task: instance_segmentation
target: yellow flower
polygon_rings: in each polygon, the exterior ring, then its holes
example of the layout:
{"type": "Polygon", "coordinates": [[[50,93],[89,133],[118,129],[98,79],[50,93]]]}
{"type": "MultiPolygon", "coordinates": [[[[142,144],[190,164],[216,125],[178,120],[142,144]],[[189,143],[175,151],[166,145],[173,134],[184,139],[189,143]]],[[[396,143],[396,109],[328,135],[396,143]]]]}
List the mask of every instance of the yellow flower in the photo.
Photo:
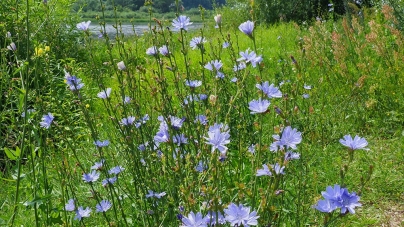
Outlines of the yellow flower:
{"type": "Polygon", "coordinates": [[[45,51],[48,52],[50,51],[50,46],[45,46],[45,51]]]}
{"type": "Polygon", "coordinates": [[[91,106],[88,104],[85,105],[87,109],[88,108],[91,106]]]}
{"type": "Polygon", "coordinates": [[[45,49],[41,48],[36,47],[35,50],[35,55],[38,56],[42,56],[44,54],[44,50],[45,49]]]}

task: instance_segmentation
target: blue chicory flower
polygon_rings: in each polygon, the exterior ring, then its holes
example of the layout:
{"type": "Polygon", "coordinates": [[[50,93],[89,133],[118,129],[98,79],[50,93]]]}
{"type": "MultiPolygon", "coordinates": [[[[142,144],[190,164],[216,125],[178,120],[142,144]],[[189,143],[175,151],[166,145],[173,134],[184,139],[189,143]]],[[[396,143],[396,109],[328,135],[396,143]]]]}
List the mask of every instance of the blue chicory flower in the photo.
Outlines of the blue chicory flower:
{"type": "Polygon", "coordinates": [[[207,42],[206,41],[206,39],[202,37],[195,37],[191,39],[190,43],[190,47],[193,49],[199,48],[203,48],[203,43],[207,42]]]}
{"type": "Polygon", "coordinates": [[[97,181],[100,175],[100,173],[99,173],[94,170],[92,172],[88,173],[84,173],[82,177],[82,179],[88,183],[97,181]]]}
{"type": "Polygon", "coordinates": [[[103,200],[101,201],[96,206],[96,212],[105,212],[109,210],[112,206],[111,202],[110,202],[107,200],[103,200]]]}
{"type": "Polygon", "coordinates": [[[263,166],[263,169],[258,169],[256,173],[256,176],[272,176],[272,172],[271,172],[266,164],[261,165],[263,166]]]}
{"type": "Polygon", "coordinates": [[[82,206],[78,207],[78,208],[76,212],[76,215],[74,219],[75,220],[79,220],[80,222],[82,218],[85,217],[90,217],[90,214],[92,210],[88,207],[85,208],[87,209],[83,209],[83,207],[82,206]]]}
{"type": "Polygon", "coordinates": [[[231,226],[239,226],[243,225],[244,226],[248,226],[253,225],[251,226],[256,226],[258,223],[257,219],[259,218],[256,211],[254,211],[250,213],[250,207],[245,207],[241,204],[237,206],[236,204],[232,203],[226,208],[228,209],[224,209],[225,217],[225,219],[229,222],[231,226]]]}
{"type": "Polygon", "coordinates": [[[187,27],[193,23],[191,21],[190,23],[190,18],[186,16],[182,15],[179,16],[179,17],[173,20],[172,25],[174,27],[179,30],[183,29],[186,30],[189,28],[187,27]]]}
{"type": "Polygon", "coordinates": [[[251,37],[253,33],[254,27],[254,22],[248,20],[248,21],[245,22],[239,25],[239,30],[245,34],[251,37]]]}
{"type": "Polygon", "coordinates": [[[217,149],[222,153],[226,153],[227,149],[228,149],[225,145],[229,144],[230,142],[229,138],[230,138],[229,130],[227,125],[219,124],[215,123],[215,125],[210,127],[208,133],[208,137],[205,137],[206,141],[207,140],[206,144],[212,145],[211,151],[213,152],[217,149]]]}
{"type": "Polygon", "coordinates": [[[68,85],[70,90],[73,91],[80,90],[83,86],[84,88],[84,83],[81,82],[81,79],[80,79],[73,75],[72,77],[70,74],[71,73],[65,72],[65,76],[66,84],[68,85]]]}
{"type": "Polygon", "coordinates": [[[244,62],[240,62],[239,64],[234,66],[233,69],[234,72],[236,72],[246,68],[246,63],[244,62]]]}
{"type": "Polygon", "coordinates": [[[208,122],[207,117],[204,115],[198,115],[195,120],[194,122],[196,123],[198,122],[203,125],[206,125],[208,122]]]}
{"type": "Polygon", "coordinates": [[[263,60],[261,55],[259,56],[253,51],[249,52],[251,51],[248,49],[244,52],[240,52],[241,58],[237,59],[237,61],[245,61],[245,63],[251,63],[251,64],[254,68],[258,64],[263,60]]]}
{"type": "Polygon", "coordinates": [[[195,168],[196,171],[201,172],[203,172],[206,168],[207,170],[207,165],[205,165],[203,161],[199,161],[197,166],[195,168]]]}
{"type": "Polygon", "coordinates": [[[147,193],[146,198],[154,197],[159,199],[167,194],[166,193],[166,192],[157,193],[152,191],[153,190],[148,190],[148,195],[147,193]]]}
{"type": "Polygon", "coordinates": [[[87,31],[89,28],[91,21],[86,21],[88,22],[81,22],[76,25],[77,29],[84,31],[87,31]]]}
{"type": "Polygon", "coordinates": [[[278,89],[280,88],[275,87],[274,84],[269,85],[269,83],[270,82],[266,81],[260,84],[256,84],[256,88],[257,88],[263,92],[264,94],[268,96],[268,98],[281,98],[282,96],[282,92],[278,89]]]}
{"type": "Polygon", "coordinates": [[[208,224],[208,226],[218,226],[226,223],[226,220],[223,215],[220,211],[216,212],[212,211],[209,211],[205,217],[206,221],[206,224],[208,224]],[[217,219],[217,223],[216,221],[217,219]]]}
{"type": "Polygon", "coordinates": [[[261,98],[257,99],[259,100],[253,100],[250,102],[249,103],[249,109],[252,111],[249,113],[253,114],[264,113],[267,111],[270,104],[271,103],[267,100],[261,100],[261,98]]]}
{"type": "Polygon", "coordinates": [[[287,151],[285,154],[284,160],[287,161],[296,159],[300,159],[300,155],[301,154],[290,151],[287,151]]]}
{"type": "Polygon", "coordinates": [[[167,46],[165,45],[164,45],[158,49],[160,54],[164,56],[169,56],[170,54],[170,53],[167,46]]]}
{"type": "Polygon", "coordinates": [[[196,80],[185,80],[185,85],[191,87],[191,88],[195,88],[200,86],[202,85],[202,81],[196,80]]]}
{"type": "Polygon", "coordinates": [[[94,142],[94,146],[95,145],[98,147],[104,147],[108,146],[110,142],[107,140],[102,141],[98,140],[94,142]]]}
{"type": "Polygon", "coordinates": [[[93,170],[100,170],[103,166],[103,165],[105,162],[104,158],[103,160],[102,158],[100,162],[96,162],[91,168],[93,170]]]}
{"type": "Polygon", "coordinates": [[[114,184],[116,182],[117,178],[115,175],[114,177],[105,179],[102,181],[102,186],[105,187],[109,184],[114,184]]]}
{"type": "Polygon", "coordinates": [[[204,218],[200,212],[199,212],[195,214],[191,211],[188,215],[187,217],[182,217],[182,223],[181,227],[207,227],[207,223],[206,225],[207,220],[205,216],[204,218]]]}
{"type": "Polygon", "coordinates": [[[123,61],[121,61],[117,63],[117,65],[118,69],[122,71],[126,69],[126,67],[123,61]]]}
{"type": "Polygon", "coordinates": [[[102,91],[97,94],[97,97],[102,99],[106,99],[110,97],[111,89],[112,88],[106,88],[106,89],[102,91]]]}
{"type": "Polygon", "coordinates": [[[279,147],[280,149],[289,148],[296,150],[297,148],[296,146],[300,143],[302,139],[301,132],[297,131],[297,129],[293,129],[289,126],[288,126],[283,130],[282,135],[280,139],[278,135],[273,136],[273,138],[278,141],[275,141],[275,142],[271,144],[270,149],[272,151],[277,151],[279,147]]]}
{"type": "Polygon", "coordinates": [[[52,121],[53,122],[54,117],[51,113],[47,113],[49,114],[43,115],[42,120],[40,123],[40,127],[42,127],[48,129],[51,125],[52,121]]]}
{"type": "Polygon", "coordinates": [[[65,210],[68,211],[74,211],[75,209],[75,203],[74,199],[69,199],[67,204],[65,204],[65,210]]]}
{"type": "Polygon", "coordinates": [[[357,135],[352,139],[352,136],[350,135],[346,135],[343,137],[344,138],[339,140],[340,143],[345,146],[352,150],[356,150],[360,149],[369,150],[369,149],[365,147],[369,144],[368,143],[365,138],[362,138],[357,135]]]}
{"type": "Polygon", "coordinates": [[[342,214],[349,212],[353,214],[355,213],[354,207],[362,206],[359,202],[360,197],[355,194],[357,193],[349,193],[346,188],[342,188],[337,183],[334,187],[328,186],[325,191],[321,192],[321,193],[325,200],[321,200],[313,207],[320,211],[329,213],[333,211],[338,208],[340,208],[342,214]]]}
{"type": "Polygon", "coordinates": [[[124,118],[122,119],[120,123],[121,123],[121,125],[127,126],[131,125],[135,122],[135,118],[134,116],[130,116],[126,118],[124,118]]]}
{"type": "Polygon", "coordinates": [[[156,56],[158,54],[158,50],[156,46],[153,46],[151,47],[146,50],[146,54],[150,56],[156,56]]]}
{"type": "Polygon", "coordinates": [[[12,43],[9,43],[11,44],[7,46],[7,49],[11,51],[16,51],[17,49],[16,45],[13,41],[12,43]]]}
{"type": "Polygon", "coordinates": [[[114,174],[116,175],[120,173],[124,170],[126,169],[121,166],[116,166],[112,168],[107,172],[110,174],[114,174]]]}
{"type": "Polygon", "coordinates": [[[185,136],[184,134],[179,134],[181,135],[175,135],[173,138],[173,143],[177,145],[178,146],[180,146],[184,144],[188,144],[188,140],[185,136]]]}

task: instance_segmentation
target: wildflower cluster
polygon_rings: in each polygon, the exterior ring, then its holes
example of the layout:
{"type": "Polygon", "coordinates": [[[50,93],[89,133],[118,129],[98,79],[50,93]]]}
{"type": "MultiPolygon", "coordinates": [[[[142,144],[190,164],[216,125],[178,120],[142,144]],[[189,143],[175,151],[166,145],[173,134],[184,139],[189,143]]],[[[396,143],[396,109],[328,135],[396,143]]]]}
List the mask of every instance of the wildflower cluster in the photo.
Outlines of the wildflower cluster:
{"type": "Polygon", "coordinates": [[[190,227],[199,226],[199,227],[206,226],[204,227],[211,226],[215,226],[224,224],[227,222],[232,226],[256,226],[258,223],[257,219],[259,218],[256,211],[250,212],[250,207],[243,206],[242,204],[238,205],[231,203],[224,211],[224,215],[220,212],[209,211],[205,217],[199,212],[195,214],[194,212],[190,212],[187,217],[182,217],[182,227],[190,227]]]}

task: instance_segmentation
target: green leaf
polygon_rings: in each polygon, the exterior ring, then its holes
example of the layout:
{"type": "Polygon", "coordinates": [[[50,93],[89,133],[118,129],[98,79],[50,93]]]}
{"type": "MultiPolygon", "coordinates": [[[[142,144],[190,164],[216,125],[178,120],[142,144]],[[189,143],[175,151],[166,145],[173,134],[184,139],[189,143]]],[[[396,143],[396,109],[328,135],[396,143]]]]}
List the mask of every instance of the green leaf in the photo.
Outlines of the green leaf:
{"type": "Polygon", "coordinates": [[[51,199],[52,196],[50,195],[46,195],[42,197],[37,197],[30,201],[27,201],[23,203],[23,205],[28,207],[32,206],[36,204],[39,205],[43,204],[47,202],[51,199]]]}
{"type": "Polygon", "coordinates": [[[17,160],[20,156],[21,152],[18,146],[15,151],[6,147],[4,147],[4,150],[7,156],[10,160],[17,160]]]}

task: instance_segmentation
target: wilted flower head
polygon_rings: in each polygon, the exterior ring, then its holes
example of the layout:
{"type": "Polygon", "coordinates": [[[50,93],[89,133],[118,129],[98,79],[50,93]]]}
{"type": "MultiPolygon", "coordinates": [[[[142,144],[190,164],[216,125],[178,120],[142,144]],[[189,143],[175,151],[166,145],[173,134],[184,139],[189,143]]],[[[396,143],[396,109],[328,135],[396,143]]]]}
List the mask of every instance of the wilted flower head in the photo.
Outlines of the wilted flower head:
{"type": "Polygon", "coordinates": [[[207,42],[206,41],[206,39],[202,37],[195,37],[191,39],[190,43],[190,47],[193,49],[199,48],[203,48],[203,43],[207,42]]]}
{"type": "Polygon", "coordinates": [[[97,96],[98,97],[102,99],[106,99],[110,97],[111,89],[112,88],[108,88],[98,93],[97,96]]]}
{"type": "Polygon", "coordinates": [[[11,43],[9,43],[11,44],[7,46],[7,49],[11,51],[16,51],[17,48],[15,43],[13,42],[11,43]]]}
{"type": "Polygon", "coordinates": [[[365,138],[362,138],[357,135],[356,135],[353,140],[351,135],[346,135],[343,137],[344,138],[339,140],[340,143],[345,146],[352,150],[356,150],[360,149],[369,150],[369,149],[365,147],[369,144],[368,143],[365,138]]]}
{"type": "Polygon", "coordinates": [[[123,61],[121,61],[117,63],[118,69],[121,70],[125,70],[126,68],[126,67],[123,61]]]}
{"type": "Polygon", "coordinates": [[[254,22],[247,20],[249,21],[243,22],[245,23],[240,24],[239,29],[241,31],[245,34],[251,37],[253,33],[254,27],[254,22]]]}
{"type": "Polygon", "coordinates": [[[185,30],[189,29],[186,27],[192,24],[192,22],[190,22],[190,18],[186,16],[182,15],[179,16],[179,17],[173,20],[172,24],[175,28],[179,30],[183,29],[185,30]]]}
{"type": "Polygon", "coordinates": [[[220,27],[222,22],[222,18],[221,14],[216,14],[218,15],[214,16],[214,21],[215,19],[216,24],[215,28],[219,28],[220,27]]]}
{"type": "Polygon", "coordinates": [[[146,54],[150,56],[154,56],[158,54],[158,50],[156,46],[153,46],[151,47],[146,50],[146,54]]]}
{"type": "Polygon", "coordinates": [[[83,22],[79,23],[76,25],[77,29],[84,31],[87,31],[89,28],[91,21],[86,21],[88,22],[83,22]]]}

